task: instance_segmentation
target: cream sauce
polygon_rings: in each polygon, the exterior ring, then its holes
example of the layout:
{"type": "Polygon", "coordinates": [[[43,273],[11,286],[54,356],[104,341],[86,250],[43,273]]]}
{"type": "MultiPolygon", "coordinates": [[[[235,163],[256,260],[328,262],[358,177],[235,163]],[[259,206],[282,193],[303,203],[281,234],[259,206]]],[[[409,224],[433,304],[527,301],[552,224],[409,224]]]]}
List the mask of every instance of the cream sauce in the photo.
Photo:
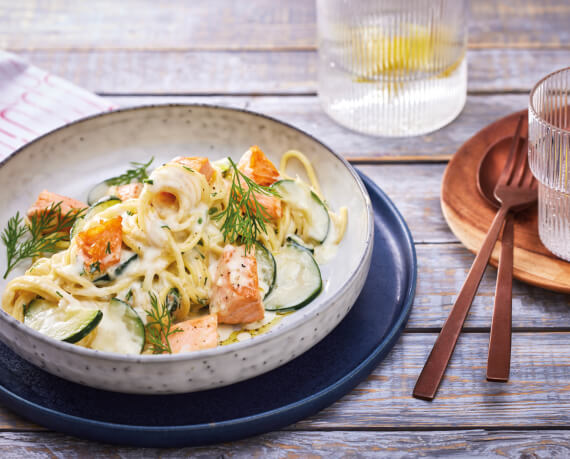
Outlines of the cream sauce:
{"type": "Polygon", "coordinates": [[[91,348],[102,351],[113,352],[128,354],[140,354],[141,348],[141,343],[140,338],[135,335],[129,330],[122,317],[120,308],[113,307],[109,304],[100,304],[99,308],[103,313],[103,317],[96,329],[96,333],[91,343],[91,348]]]}

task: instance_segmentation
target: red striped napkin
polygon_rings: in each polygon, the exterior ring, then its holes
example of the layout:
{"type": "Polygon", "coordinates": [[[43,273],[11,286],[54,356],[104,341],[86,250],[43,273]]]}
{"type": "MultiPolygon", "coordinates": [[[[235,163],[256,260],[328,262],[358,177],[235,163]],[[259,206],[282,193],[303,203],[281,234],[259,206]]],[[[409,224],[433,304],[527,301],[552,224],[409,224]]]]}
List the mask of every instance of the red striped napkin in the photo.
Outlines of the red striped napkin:
{"type": "Polygon", "coordinates": [[[20,58],[12,54],[0,51],[0,161],[13,151],[37,137],[53,129],[80,118],[104,111],[112,110],[116,107],[105,100],[60,78],[29,64],[20,58]]]}

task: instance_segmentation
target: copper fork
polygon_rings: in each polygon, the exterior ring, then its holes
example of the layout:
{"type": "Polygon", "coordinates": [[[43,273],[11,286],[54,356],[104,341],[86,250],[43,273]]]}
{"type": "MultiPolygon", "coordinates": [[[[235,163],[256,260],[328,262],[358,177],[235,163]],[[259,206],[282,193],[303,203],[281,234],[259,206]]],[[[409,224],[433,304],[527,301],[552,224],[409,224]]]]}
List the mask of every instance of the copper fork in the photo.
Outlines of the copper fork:
{"type": "Polygon", "coordinates": [[[463,325],[506,217],[510,211],[517,211],[528,206],[536,200],[536,184],[528,166],[527,152],[524,148],[525,141],[522,148],[518,148],[520,144],[517,133],[516,147],[511,149],[503,170],[494,191],[496,197],[501,203],[501,207],[495,216],[452,309],[417,380],[413,393],[414,397],[429,400],[434,398],[452,354],[463,325]]]}
{"type": "MultiPolygon", "coordinates": [[[[494,305],[489,344],[487,371],[487,380],[491,381],[506,382],[509,378],[511,350],[512,292],[514,233],[513,211],[507,215],[503,233],[502,246],[498,269],[494,305]]],[[[510,194],[514,192],[507,186],[512,183],[519,184],[528,194],[528,202],[517,205],[514,211],[519,211],[534,203],[537,198],[536,181],[528,167],[528,161],[525,161],[526,167],[518,167],[517,176],[504,169],[495,188],[495,198],[502,203],[510,198],[510,194]]],[[[523,152],[528,151],[528,139],[523,144],[523,152]]],[[[512,161],[510,154],[507,162],[512,161]]],[[[506,164],[512,169],[512,165],[506,164]]]]}

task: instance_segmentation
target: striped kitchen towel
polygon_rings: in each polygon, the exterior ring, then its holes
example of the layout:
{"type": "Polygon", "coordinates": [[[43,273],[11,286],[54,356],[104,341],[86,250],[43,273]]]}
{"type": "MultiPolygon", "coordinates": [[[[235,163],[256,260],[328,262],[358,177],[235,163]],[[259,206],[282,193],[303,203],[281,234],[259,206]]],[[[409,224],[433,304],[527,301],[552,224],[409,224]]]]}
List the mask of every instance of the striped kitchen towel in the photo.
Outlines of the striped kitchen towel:
{"type": "Polygon", "coordinates": [[[72,121],[93,114],[114,109],[116,107],[107,101],[62,79],[31,65],[15,55],[0,50],[0,161],[16,149],[37,137],[47,132],[72,121]]]}

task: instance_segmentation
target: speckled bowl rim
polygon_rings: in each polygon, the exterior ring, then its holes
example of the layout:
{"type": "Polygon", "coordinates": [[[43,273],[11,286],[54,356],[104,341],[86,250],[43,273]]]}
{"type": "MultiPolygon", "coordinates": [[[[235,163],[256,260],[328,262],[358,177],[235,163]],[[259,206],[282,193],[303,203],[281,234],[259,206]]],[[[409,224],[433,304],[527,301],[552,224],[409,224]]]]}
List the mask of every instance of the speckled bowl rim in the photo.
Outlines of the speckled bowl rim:
{"type": "Polygon", "coordinates": [[[52,135],[73,127],[101,118],[118,114],[144,110],[151,111],[155,109],[175,108],[188,109],[212,109],[233,112],[237,112],[271,121],[293,130],[315,142],[327,151],[347,169],[356,183],[368,211],[366,224],[368,229],[363,251],[357,263],[357,267],[326,303],[311,309],[297,317],[293,316],[288,322],[253,339],[224,346],[182,354],[155,355],[151,354],[129,355],[95,350],[56,340],[32,329],[11,316],[1,309],[0,320],[5,322],[26,334],[31,335],[50,346],[82,356],[86,356],[102,358],[108,361],[130,364],[151,363],[166,363],[210,358],[218,355],[242,350],[258,346],[296,327],[299,322],[307,320],[327,309],[327,306],[334,304],[346,291],[348,287],[355,279],[360,267],[372,250],[374,226],[374,218],[372,205],[367,191],[361,179],[355,169],[342,157],[325,144],[310,134],[288,123],[267,115],[241,108],[227,107],[214,104],[204,104],[196,103],[184,104],[169,103],[165,104],[149,104],[112,110],[81,118],[46,133],[17,149],[0,162],[0,169],[4,167],[9,161],[32,145],[40,142],[52,135]]]}

